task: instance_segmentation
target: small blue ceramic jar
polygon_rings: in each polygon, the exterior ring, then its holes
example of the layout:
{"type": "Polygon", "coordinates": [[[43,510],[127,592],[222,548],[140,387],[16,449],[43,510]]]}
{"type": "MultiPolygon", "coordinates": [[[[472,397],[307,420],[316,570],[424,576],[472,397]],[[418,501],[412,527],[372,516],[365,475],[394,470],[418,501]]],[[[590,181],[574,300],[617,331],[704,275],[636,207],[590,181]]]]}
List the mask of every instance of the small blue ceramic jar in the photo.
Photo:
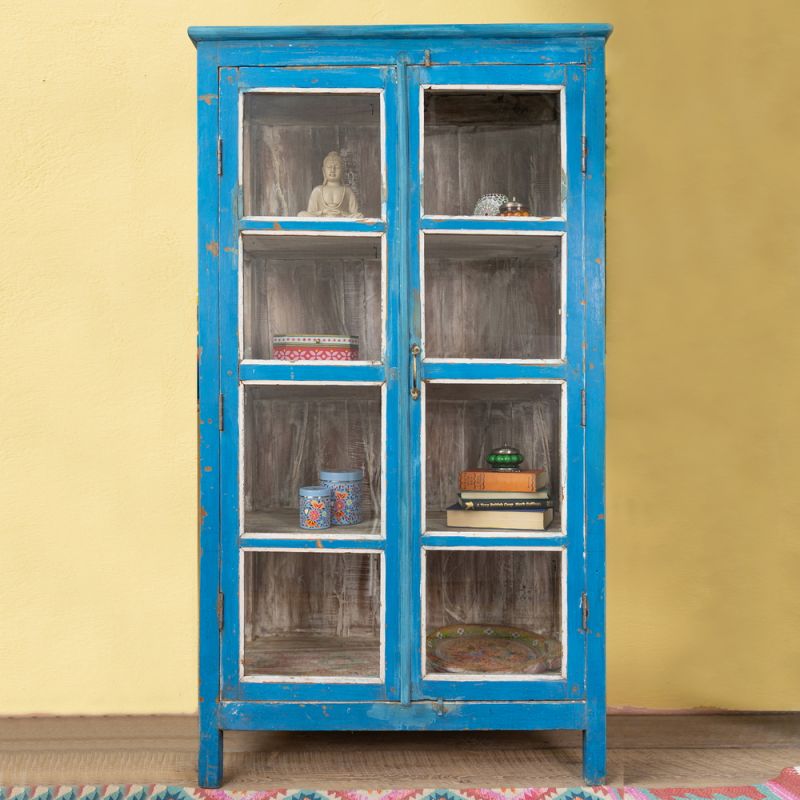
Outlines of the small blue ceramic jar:
{"type": "Polygon", "coordinates": [[[332,494],[330,488],[326,486],[308,486],[299,488],[299,523],[301,528],[308,529],[322,529],[329,528],[331,524],[332,508],[332,494]]]}
{"type": "Polygon", "coordinates": [[[361,523],[361,502],[363,474],[363,470],[358,469],[354,470],[320,470],[320,483],[331,490],[333,507],[332,520],[332,525],[351,525],[361,523]]]}

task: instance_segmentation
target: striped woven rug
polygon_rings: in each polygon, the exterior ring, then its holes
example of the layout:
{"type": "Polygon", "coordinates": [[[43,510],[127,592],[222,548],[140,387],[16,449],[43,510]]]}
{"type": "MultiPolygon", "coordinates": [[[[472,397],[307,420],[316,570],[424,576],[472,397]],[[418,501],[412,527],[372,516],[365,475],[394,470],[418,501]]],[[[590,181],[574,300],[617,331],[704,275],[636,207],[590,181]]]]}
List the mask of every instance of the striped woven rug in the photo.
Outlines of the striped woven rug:
{"type": "Polygon", "coordinates": [[[612,787],[460,789],[409,789],[387,790],[317,790],[283,789],[232,791],[221,789],[204,789],[153,784],[147,785],[128,785],[0,786],[0,800],[800,800],[800,767],[786,768],[777,778],[762,784],[732,786],[645,788],[632,786],[612,787]]]}

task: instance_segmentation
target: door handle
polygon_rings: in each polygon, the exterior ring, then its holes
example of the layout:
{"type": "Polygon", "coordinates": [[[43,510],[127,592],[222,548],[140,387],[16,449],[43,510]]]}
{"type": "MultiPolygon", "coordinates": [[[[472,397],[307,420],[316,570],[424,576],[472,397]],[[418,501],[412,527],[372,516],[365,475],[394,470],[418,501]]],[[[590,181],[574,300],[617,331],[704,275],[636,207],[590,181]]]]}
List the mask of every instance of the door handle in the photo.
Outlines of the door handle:
{"type": "Polygon", "coordinates": [[[418,387],[418,359],[421,349],[417,343],[411,345],[410,351],[412,356],[412,384],[410,393],[413,400],[418,400],[420,395],[420,391],[418,387]]]}

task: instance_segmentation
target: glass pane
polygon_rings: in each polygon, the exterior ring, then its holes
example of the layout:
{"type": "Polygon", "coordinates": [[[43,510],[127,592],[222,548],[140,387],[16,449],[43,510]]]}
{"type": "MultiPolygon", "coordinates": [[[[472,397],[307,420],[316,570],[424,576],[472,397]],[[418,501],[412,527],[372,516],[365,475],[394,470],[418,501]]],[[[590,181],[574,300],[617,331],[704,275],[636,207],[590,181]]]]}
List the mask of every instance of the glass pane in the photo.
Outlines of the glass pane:
{"type": "Polygon", "coordinates": [[[352,360],[380,361],[382,347],[381,238],[377,237],[245,235],[243,239],[243,303],[244,359],[325,360],[345,363],[352,360]]]}
{"type": "Polygon", "coordinates": [[[552,236],[467,235],[426,235],[425,240],[425,348],[428,358],[559,358],[561,348],[561,238],[552,236]]]}
{"type": "Polygon", "coordinates": [[[530,215],[542,217],[559,216],[561,212],[561,191],[560,96],[559,92],[485,91],[442,91],[425,91],[424,103],[424,212],[430,215],[495,215],[499,204],[493,196],[500,195],[523,204],[530,215]],[[475,208],[483,197],[487,197],[483,208],[475,208]]]}
{"type": "Polygon", "coordinates": [[[244,94],[243,145],[243,180],[244,214],[254,216],[381,217],[381,192],[380,94],[376,93],[360,94],[305,92],[287,93],[249,92],[244,94]]]}
{"type": "Polygon", "coordinates": [[[427,383],[425,404],[426,500],[426,530],[430,532],[475,531],[541,531],[556,532],[560,530],[561,483],[560,477],[561,389],[560,384],[483,384],[427,383]],[[495,470],[487,459],[494,449],[501,449],[505,445],[517,450],[524,458],[517,471],[495,470]]]}
{"type": "Polygon", "coordinates": [[[381,581],[380,555],[373,553],[303,553],[248,551],[245,555],[244,584],[244,675],[341,676],[378,677],[380,673],[381,581]]]}
{"type": "Polygon", "coordinates": [[[380,533],[382,435],[381,391],[379,386],[359,386],[257,385],[247,384],[244,393],[244,521],[246,533],[310,533],[309,529],[324,529],[326,534],[380,533]],[[310,517],[313,524],[300,525],[301,506],[307,514],[311,508],[325,509],[308,505],[300,496],[301,487],[328,486],[332,508],[310,517]],[[352,473],[346,478],[332,479],[330,473],[352,473]],[[324,527],[329,516],[331,527],[324,527]]]}
{"type": "Polygon", "coordinates": [[[561,673],[561,553],[549,551],[467,551],[427,550],[426,558],[426,673],[431,674],[441,673],[522,674],[561,673]]]}

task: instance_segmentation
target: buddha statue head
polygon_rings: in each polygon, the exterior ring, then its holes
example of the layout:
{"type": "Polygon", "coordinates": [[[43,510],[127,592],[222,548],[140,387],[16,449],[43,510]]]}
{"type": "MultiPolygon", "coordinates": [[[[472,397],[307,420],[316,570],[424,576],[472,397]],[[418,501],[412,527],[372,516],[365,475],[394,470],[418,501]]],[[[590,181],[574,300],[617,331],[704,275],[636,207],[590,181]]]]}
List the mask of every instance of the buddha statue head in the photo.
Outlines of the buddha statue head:
{"type": "Polygon", "coordinates": [[[343,161],[340,155],[337,151],[332,151],[327,154],[323,160],[322,170],[323,174],[323,186],[329,183],[336,184],[340,184],[343,170],[343,161]]]}

